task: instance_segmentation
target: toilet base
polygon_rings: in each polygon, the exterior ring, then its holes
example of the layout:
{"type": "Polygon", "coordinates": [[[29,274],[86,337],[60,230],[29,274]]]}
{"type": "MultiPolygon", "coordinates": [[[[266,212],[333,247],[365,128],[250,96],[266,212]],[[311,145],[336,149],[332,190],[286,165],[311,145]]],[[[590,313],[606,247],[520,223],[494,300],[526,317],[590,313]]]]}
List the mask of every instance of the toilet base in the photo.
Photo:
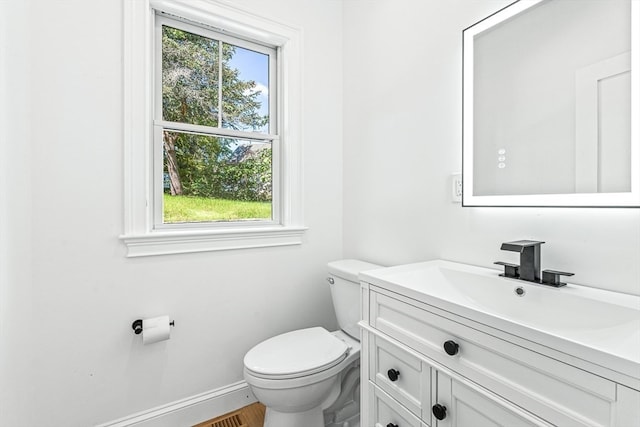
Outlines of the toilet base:
{"type": "Polygon", "coordinates": [[[328,423],[323,427],[360,427],[360,415],[359,413],[355,415],[354,415],[347,419],[345,419],[339,422],[332,422],[328,423]]]}
{"type": "Polygon", "coordinates": [[[308,411],[291,413],[279,412],[271,408],[267,407],[265,415],[264,427],[302,426],[309,427],[324,427],[324,420],[322,408],[319,406],[308,411]]]}

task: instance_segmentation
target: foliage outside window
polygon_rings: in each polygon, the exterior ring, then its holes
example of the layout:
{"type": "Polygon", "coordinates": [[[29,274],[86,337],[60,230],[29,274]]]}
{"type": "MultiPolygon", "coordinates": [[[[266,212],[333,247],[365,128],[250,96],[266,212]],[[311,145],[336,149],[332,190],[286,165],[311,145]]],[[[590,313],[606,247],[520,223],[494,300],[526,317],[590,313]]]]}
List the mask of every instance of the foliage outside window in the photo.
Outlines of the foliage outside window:
{"type": "Polygon", "coordinates": [[[155,149],[162,152],[161,177],[158,162],[154,171],[155,179],[162,185],[156,185],[156,227],[166,224],[229,221],[271,221],[277,218],[277,188],[274,189],[274,155],[278,141],[275,131],[275,49],[233,37],[205,28],[158,16],[156,22],[156,60],[160,70],[156,74],[156,96],[155,149]]]}

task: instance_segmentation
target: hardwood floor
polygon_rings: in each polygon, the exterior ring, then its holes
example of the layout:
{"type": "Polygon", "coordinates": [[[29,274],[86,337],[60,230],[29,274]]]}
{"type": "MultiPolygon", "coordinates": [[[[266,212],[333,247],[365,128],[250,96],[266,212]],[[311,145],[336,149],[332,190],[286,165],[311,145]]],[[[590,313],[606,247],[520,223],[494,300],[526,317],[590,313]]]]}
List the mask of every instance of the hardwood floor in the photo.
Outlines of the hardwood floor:
{"type": "Polygon", "coordinates": [[[263,427],[264,423],[265,407],[258,402],[251,405],[249,405],[238,410],[193,426],[194,427],[263,427]]]}

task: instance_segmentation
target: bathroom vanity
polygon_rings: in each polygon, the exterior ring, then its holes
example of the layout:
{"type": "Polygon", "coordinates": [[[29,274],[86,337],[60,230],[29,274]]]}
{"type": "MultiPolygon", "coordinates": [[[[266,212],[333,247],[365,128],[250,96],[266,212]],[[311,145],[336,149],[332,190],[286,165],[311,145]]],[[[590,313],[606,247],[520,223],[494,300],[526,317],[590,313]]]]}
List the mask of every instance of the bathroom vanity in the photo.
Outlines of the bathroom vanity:
{"type": "Polygon", "coordinates": [[[573,285],[557,288],[500,277],[499,271],[439,260],[369,271],[361,274],[362,304],[362,398],[361,425],[369,427],[482,426],[640,426],[640,297],[573,285]]]}

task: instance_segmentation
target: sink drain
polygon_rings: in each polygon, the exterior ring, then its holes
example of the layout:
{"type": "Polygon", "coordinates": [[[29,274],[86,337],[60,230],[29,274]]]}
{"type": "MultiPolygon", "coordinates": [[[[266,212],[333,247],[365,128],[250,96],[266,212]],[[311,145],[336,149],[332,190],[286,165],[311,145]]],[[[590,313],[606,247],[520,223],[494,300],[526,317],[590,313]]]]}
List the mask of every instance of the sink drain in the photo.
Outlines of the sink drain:
{"type": "Polygon", "coordinates": [[[514,289],[514,292],[517,296],[522,297],[524,296],[526,292],[524,288],[519,286],[514,289]]]}

